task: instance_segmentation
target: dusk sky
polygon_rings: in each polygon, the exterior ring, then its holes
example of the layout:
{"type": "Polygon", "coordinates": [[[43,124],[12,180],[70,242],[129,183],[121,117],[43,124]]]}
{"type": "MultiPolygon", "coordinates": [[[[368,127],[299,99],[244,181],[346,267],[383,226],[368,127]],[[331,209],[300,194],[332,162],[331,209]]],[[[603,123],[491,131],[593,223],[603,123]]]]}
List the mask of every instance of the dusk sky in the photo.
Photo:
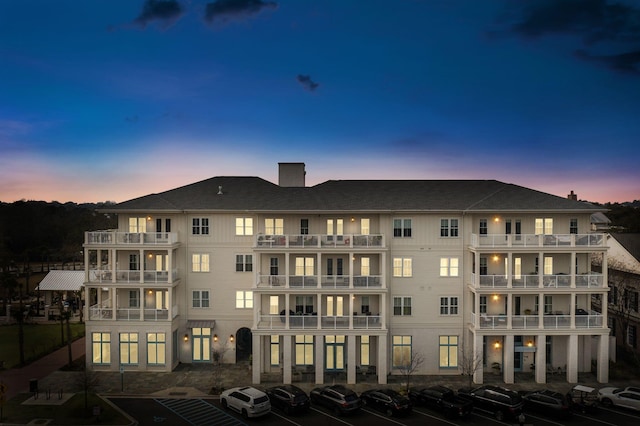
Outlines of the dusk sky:
{"type": "Polygon", "coordinates": [[[258,176],[277,184],[277,162],[305,162],[309,187],[329,179],[496,179],[565,197],[572,189],[583,201],[618,202],[640,200],[640,0],[281,0],[168,0],[0,0],[0,201],[30,200],[87,202],[122,201],[174,188],[216,176],[258,176]]]}

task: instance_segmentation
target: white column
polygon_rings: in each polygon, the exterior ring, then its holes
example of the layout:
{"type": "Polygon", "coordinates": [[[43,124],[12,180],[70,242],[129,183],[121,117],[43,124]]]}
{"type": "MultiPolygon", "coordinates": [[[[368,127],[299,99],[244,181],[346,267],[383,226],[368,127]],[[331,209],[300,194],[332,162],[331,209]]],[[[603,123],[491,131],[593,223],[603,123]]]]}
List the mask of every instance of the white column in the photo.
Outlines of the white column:
{"type": "Polygon", "coordinates": [[[546,335],[542,334],[538,334],[536,338],[535,369],[535,379],[536,383],[546,383],[546,335]]]}
{"type": "Polygon", "coordinates": [[[567,355],[567,381],[570,383],[578,383],[578,335],[574,334],[570,334],[568,338],[567,355]]]}
{"type": "Polygon", "coordinates": [[[354,300],[355,294],[351,293],[347,296],[349,297],[348,310],[349,325],[349,329],[353,330],[354,312],[354,300]]]}
{"type": "Polygon", "coordinates": [[[252,338],[252,384],[259,384],[262,370],[262,366],[263,362],[262,357],[263,357],[262,344],[264,340],[263,336],[261,336],[253,333],[252,338]]]}
{"type": "Polygon", "coordinates": [[[319,331],[322,327],[322,294],[318,293],[316,296],[317,302],[317,328],[319,331]]]}
{"type": "Polygon", "coordinates": [[[356,384],[356,340],[357,340],[355,335],[348,335],[347,338],[347,384],[356,384]]]}
{"type": "Polygon", "coordinates": [[[513,362],[514,354],[514,335],[507,335],[504,337],[503,354],[503,379],[505,383],[510,384],[514,383],[514,360],[513,362]]]}
{"type": "Polygon", "coordinates": [[[507,288],[512,288],[513,276],[513,255],[510,251],[507,256],[508,262],[507,260],[507,265],[505,273],[507,276],[507,288]]]}
{"type": "Polygon", "coordinates": [[[598,339],[598,347],[597,370],[597,381],[600,383],[608,383],[609,379],[609,338],[607,334],[601,334],[598,339]]]}
{"type": "MultiPolygon", "coordinates": [[[[139,283],[144,283],[144,279],[145,265],[146,260],[143,249],[139,249],[139,263],[140,261],[139,270],[140,272],[139,283]]],[[[143,234],[140,234],[141,238],[144,238],[143,234]]]]}
{"type": "Polygon", "coordinates": [[[292,342],[293,336],[284,335],[281,336],[283,347],[283,357],[282,361],[283,365],[283,384],[292,384],[292,342]]]}
{"type": "Polygon", "coordinates": [[[314,336],[315,348],[315,384],[324,384],[324,366],[325,362],[324,355],[324,337],[320,335],[314,336]]]}
{"type": "Polygon", "coordinates": [[[510,293],[506,295],[507,299],[507,309],[506,313],[507,321],[507,329],[511,329],[512,327],[513,304],[513,295],[510,293]]]}
{"type": "Polygon", "coordinates": [[[116,283],[117,279],[116,273],[117,271],[117,254],[116,249],[112,249],[110,252],[111,261],[112,277],[112,283],[116,283]]]}
{"type": "Polygon", "coordinates": [[[575,312],[576,298],[576,294],[571,292],[570,297],[570,305],[569,309],[570,317],[570,327],[571,329],[575,329],[575,312]]]}
{"type": "MultiPolygon", "coordinates": [[[[475,359],[478,355],[482,356],[483,352],[483,336],[477,333],[472,334],[473,342],[472,348],[473,353],[468,355],[473,357],[475,363],[475,359]]],[[[473,373],[473,382],[477,384],[483,384],[483,366],[484,360],[477,369],[473,373]]]]}
{"type": "Polygon", "coordinates": [[[379,307],[380,309],[380,320],[381,328],[383,329],[387,329],[386,325],[387,325],[388,320],[387,313],[387,293],[382,293],[381,296],[381,303],[379,307]]]}
{"type": "MultiPolygon", "coordinates": [[[[571,261],[570,278],[570,287],[575,289],[576,285],[576,271],[575,267],[576,263],[576,254],[577,253],[573,252],[571,254],[571,258],[570,263],[571,261]]],[[[575,235],[572,235],[572,240],[575,245],[575,235]]]]}
{"type": "Polygon", "coordinates": [[[290,327],[290,298],[293,297],[291,294],[285,293],[285,329],[289,329],[290,327]]]}
{"type": "Polygon", "coordinates": [[[173,272],[174,269],[173,264],[173,249],[172,251],[171,249],[167,251],[167,262],[168,282],[170,284],[172,284],[174,279],[173,272]]]}
{"type": "MultiPolygon", "coordinates": [[[[140,288],[139,289],[139,317],[142,322],[144,319],[144,315],[145,297],[144,288],[142,287],[140,288]]],[[[114,314],[115,316],[115,311],[114,314]]]]}
{"type": "Polygon", "coordinates": [[[377,337],[378,350],[377,361],[377,367],[376,369],[378,377],[378,384],[387,384],[388,359],[387,340],[387,335],[382,335],[377,337]]]}

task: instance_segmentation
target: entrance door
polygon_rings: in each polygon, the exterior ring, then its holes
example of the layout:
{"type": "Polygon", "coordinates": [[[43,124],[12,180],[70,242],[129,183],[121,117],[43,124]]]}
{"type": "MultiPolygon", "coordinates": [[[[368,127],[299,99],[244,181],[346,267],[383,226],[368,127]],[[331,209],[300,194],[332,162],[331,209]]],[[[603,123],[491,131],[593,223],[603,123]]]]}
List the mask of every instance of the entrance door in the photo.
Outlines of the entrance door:
{"type": "Polygon", "coordinates": [[[325,336],[325,369],[328,371],[343,371],[345,368],[345,336],[325,336]]]}
{"type": "Polygon", "coordinates": [[[514,296],[514,307],[513,305],[514,310],[513,315],[521,315],[521,297],[519,296],[514,296]]]}
{"type": "Polygon", "coordinates": [[[236,362],[248,361],[252,353],[252,334],[250,328],[243,327],[238,330],[236,334],[236,362]]]}
{"type": "Polygon", "coordinates": [[[518,372],[522,371],[523,357],[523,352],[521,351],[523,344],[523,340],[522,336],[514,336],[514,349],[515,347],[514,356],[514,371],[518,372]]]}

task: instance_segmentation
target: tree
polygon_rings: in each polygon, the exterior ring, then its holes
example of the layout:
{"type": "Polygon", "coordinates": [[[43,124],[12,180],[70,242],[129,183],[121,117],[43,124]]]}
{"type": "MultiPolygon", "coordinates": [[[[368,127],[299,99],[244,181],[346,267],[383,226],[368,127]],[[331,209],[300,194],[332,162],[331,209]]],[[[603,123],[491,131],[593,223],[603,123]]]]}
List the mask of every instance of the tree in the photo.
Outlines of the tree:
{"type": "Polygon", "coordinates": [[[225,353],[230,350],[227,342],[214,342],[214,345],[212,349],[213,367],[212,369],[213,383],[212,389],[213,393],[220,393],[224,389],[222,381],[223,376],[224,368],[223,362],[225,353]]]}
{"type": "Polygon", "coordinates": [[[483,358],[482,351],[478,351],[474,352],[472,347],[468,347],[463,341],[459,348],[459,367],[463,375],[468,377],[468,385],[470,389],[473,384],[473,377],[477,371],[483,367],[483,358]]]}
{"type": "Polygon", "coordinates": [[[97,387],[99,383],[99,377],[94,371],[90,371],[86,369],[85,363],[82,363],[82,370],[79,375],[76,376],[76,383],[79,388],[83,390],[84,395],[84,399],[85,409],[88,409],[88,397],[89,393],[93,391],[97,387]]]}
{"type": "Polygon", "coordinates": [[[418,370],[425,360],[424,356],[420,353],[414,350],[412,350],[409,357],[407,357],[401,365],[397,367],[400,372],[406,379],[406,392],[408,392],[410,387],[410,380],[412,375],[418,370]]]}

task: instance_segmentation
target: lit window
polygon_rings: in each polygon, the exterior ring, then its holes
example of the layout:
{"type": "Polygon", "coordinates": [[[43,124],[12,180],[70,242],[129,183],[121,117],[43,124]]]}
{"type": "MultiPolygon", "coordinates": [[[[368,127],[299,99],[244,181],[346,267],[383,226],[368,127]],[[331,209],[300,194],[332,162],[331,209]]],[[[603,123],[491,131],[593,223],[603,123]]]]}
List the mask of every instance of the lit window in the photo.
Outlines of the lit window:
{"type": "Polygon", "coordinates": [[[236,235],[253,235],[253,218],[236,218],[236,235]]]}
{"type": "Polygon", "coordinates": [[[535,218],[535,235],[549,235],[553,234],[553,218],[535,218]]]}
{"type": "Polygon", "coordinates": [[[368,218],[361,218],[360,221],[360,231],[361,235],[369,235],[370,231],[370,219],[368,218]]]}
{"type": "Polygon", "coordinates": [[[458,367],[458,336],[440,336],[439,341],[439,367],[443,368],[458,367]]]}
{"type": "Polygon", "coordinates": [[[129,218],[129,232],[132,233],[145,233],[146,231],[146,220],[145,216],[140,218],[129,218]]]}
{"type": "Polygon", "coordinates": [[[440,258],[440,277],[457,277],[459,274],[459,259],[454,257],[452,258],[440,258]]]}
{"type": "Polygon", "coordinates": [[[110,333],[93,332],[92,335],[92,359],[94,364],[110,364],[110,333]]]}
{"type": "Polygon", "coordinates": [[[393,277],[412,277],[412,258],[403,258],[393,258],[393,277]]]}
{"type": "Polygon", "coordinates": [[[397,335],[392,337],[392,365],[394,368],[405,367],[410,365],[412,360],[412,336],[407,336],[397,335]]]}
{"type": "Polygon", "coordinates": [[[295,365],[314,365],[314,335],[295,335],[295,365]]]}
{"type": "Polygon", "coordinates": [[[280,346],[279,339],[279,335],[270,335],[270,365],[275,366],[280,365],[280,352],[279,348],[280,346]]]}
{"type": "Polygon", "coordinates": [[[147,333],[147,363],[150,365],[164,365],[166,362],[166,338],[165,333],[147,333]]]}
{"type": "Polygon", "coordinates": [[[138,333],[120,333],[120,363],[124,365],[134,365],[138,364],[138,333]]]}
{"type": "Polygon", "coordinates": [[[253,291],[236,291],[236,308],[240,308],[253,309],[253,291]]]}
{"type": "Polygon", "coordinates": [[[265,234],[270,235],[284,235],[284,219],[280,218],[265,218],[265,234]]]}
{"type": "Polygon", "coordinates": [[[209,254],[192,254],[192,272],[208,272],[210,271],[209,267],[209,263],[210,259],[209,254]]]}

